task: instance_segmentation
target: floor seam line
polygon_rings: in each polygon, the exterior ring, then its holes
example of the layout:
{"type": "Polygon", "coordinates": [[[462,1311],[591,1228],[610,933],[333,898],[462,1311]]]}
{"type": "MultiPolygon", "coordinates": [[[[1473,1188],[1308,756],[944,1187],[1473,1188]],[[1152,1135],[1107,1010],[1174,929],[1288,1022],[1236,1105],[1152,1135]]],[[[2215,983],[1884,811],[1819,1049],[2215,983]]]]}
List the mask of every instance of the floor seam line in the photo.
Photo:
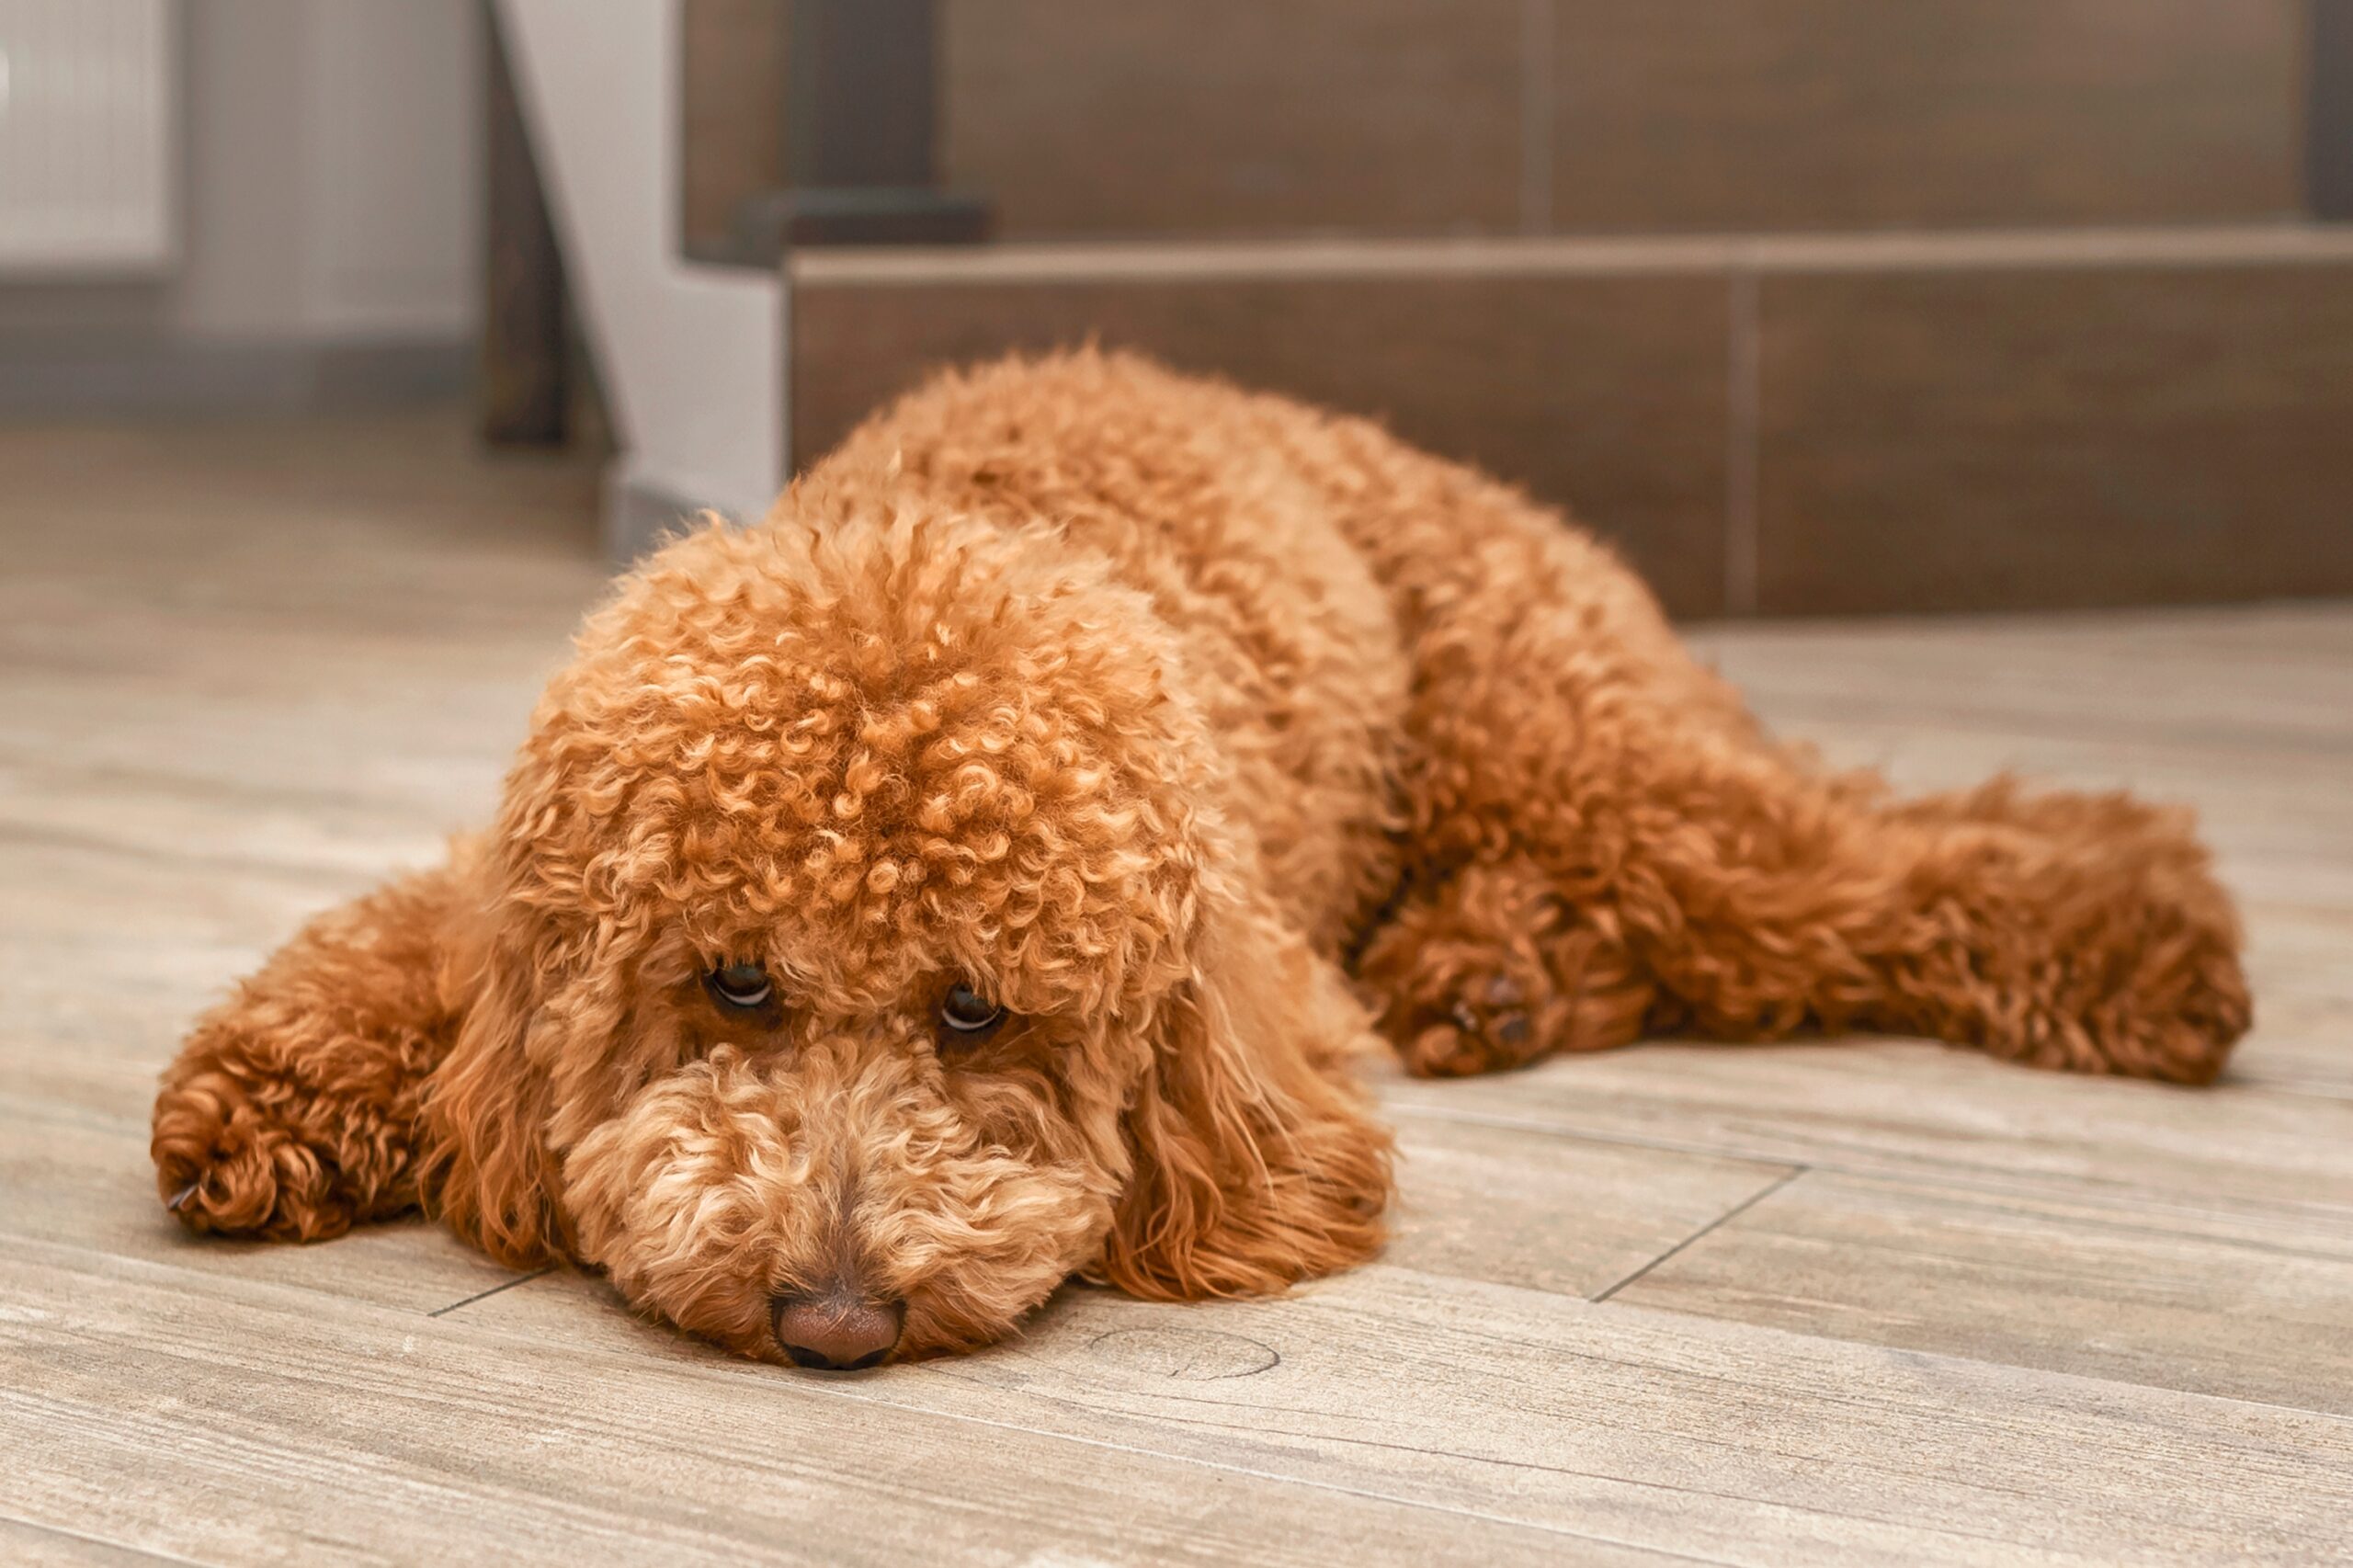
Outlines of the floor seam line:
{"type": "Polygon", "coordinates": [[[430,1318],[440,1318],[465,1306],[470,1305],[553,1272],[556,1266],[551,1264],[533,1270],[449,1304],[428,1312],[426,1315],[430,1318]]]}
{"type": "Polygon", "coordinates": [[[1669,1249],[1590,1300],[1596,1304],[1603,1303],[1629,1286],[1636,1282],[1722,1226],[1784,1188],[1813,1168],[1801,1164],[1788,1171],[1783,1176],[1726,1211],[1669,1249]]]}
{"type": "Polygon", "coordinates": [[[115,1551],[126,1552],[161,1563],[185,1564],[189,1568],[209,1568],[209,1564],[221,1560],[190,1557],[177,1552],[159,1550],[69,1527],[27,1517],[10,1511],[0,1511],[0,1522],[69,1540],[83,1541],[115,1551]]]}

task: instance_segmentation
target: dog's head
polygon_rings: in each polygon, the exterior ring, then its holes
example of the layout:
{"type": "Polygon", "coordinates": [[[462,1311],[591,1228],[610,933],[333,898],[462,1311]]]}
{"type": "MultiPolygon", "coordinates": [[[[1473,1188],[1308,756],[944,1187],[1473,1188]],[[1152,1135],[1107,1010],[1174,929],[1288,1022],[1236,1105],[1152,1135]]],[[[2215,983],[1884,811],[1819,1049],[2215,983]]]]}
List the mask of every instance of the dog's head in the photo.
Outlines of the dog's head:
{"type": "Polygon", "coordinates": [[[603,1268],[631,1302],[750,1355],[833,1367],[971,1346],[1001,1335],[1074,1272],[1161,1296],[1256,1292],[1356,1259],[1377,1244],[1387,1151],[1330,1060],[1352,1042],[1353,1015],[1259,898],[1219,808],[1225,777],[1163,626],[1145,601],[1045,538],[840,508],[821,531],[783,520],[746,533],[710,527],[665,551],[590,620],[507,782],[478,929],[460,943],[461,1037],[427,1098],[433,1201],[462,1231],[510,1259],[561,1253],[603,1268]]]}

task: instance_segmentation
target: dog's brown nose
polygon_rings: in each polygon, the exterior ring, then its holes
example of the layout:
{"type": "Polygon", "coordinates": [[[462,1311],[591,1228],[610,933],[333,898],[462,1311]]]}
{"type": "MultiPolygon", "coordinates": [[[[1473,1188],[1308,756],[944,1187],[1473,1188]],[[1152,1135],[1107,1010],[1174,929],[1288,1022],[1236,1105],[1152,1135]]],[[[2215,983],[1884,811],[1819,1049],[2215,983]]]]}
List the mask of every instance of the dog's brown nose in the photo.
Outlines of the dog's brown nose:
{"type": "Polygon", "coordinates": [[[853,1290],[837,1290],[815,1294],[778,1294],[772,1301],[773,1331],[778,1343],[795,1364],[804,1368],[826,1369],[862,1369],[881,1363],[897,1344],[905,1320],[904,1301],[875,1304],[853,1290]]]}

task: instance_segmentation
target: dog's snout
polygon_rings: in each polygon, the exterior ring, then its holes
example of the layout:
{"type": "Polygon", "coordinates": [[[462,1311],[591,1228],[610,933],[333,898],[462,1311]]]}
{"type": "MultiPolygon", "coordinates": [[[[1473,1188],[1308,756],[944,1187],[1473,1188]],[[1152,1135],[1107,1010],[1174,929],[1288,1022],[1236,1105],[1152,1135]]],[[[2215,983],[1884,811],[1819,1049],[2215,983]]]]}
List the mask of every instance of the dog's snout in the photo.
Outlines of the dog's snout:
{"type": "Polygon", "coordinates": [[[823,1369],[860,1369],[880,1364],[896,1346],[904,1324],[904,1301],[871,1302],[854,1290],[837,1290],[814,1294],[779,1293],[772,1298],[772,1324],[777,1343],[797,1366],[823,1369]]]}

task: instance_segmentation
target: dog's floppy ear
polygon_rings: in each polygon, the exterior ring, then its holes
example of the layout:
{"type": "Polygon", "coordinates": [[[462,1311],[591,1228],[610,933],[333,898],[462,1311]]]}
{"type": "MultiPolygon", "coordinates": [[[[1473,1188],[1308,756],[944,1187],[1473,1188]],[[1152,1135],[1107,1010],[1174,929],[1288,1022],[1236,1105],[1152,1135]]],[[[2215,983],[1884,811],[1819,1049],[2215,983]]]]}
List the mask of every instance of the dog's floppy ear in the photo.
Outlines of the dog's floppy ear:
{"type": "Polygon", "coordinates": [[[449,1055],[427,1085],[422,1107],[425,1209],[500,1261],[521,1267],[573,1254],[562,1205],[562,1151],[604,1103],[594,1081],[628,1006],[627,947],[642,923],[558,918],[554,911],[578,912],[589,900],[581,870],[597,850],[601,825],[577,799],[583,791],[566,767],[568,753],[609,751],[609,741],[583,727],[571,707],[577,667],[552,684],[508,785],[484,867],[482,894],[451,933],[450,1005],[462,1020],[449,1055]]]}
{"type": "Polygon", "coordinates": [[[1106,1280],[1137,1296],[1166,1299],[1258,1295],[1362,1261],[1380,1248],[1390,1183],[1390,1137],[1370,1118],[1348,1062],[1361,1041],[1365,1021],[1329,965],[1317,962],[1300,937],[1226,894],[1214,899],[1195,942],[1194,971],[1160,1002],[1148,1028],[1153,1062],[1125,1123],[1134,1169],[1117,1210],[1102,1268],[1106,1280]]]}
{"type": "Polygon", "coordinates": [[[463,1020],[455,1047],[427,1088],[423,1117],[426,1159],[423,1186],[426,1208],[493,1256],[512,1267],[529,1267],[564,1252],[556,1205],[557,1168],[547,1142],[552,1095],[550,1080],[529,1060],[529,1036],[543,1006],[533,953],[516,930],[501,930],[486,916],[480,928],[465,934],[470,946],[452,970],[451,983],[463,990],[463,1020]]]}

